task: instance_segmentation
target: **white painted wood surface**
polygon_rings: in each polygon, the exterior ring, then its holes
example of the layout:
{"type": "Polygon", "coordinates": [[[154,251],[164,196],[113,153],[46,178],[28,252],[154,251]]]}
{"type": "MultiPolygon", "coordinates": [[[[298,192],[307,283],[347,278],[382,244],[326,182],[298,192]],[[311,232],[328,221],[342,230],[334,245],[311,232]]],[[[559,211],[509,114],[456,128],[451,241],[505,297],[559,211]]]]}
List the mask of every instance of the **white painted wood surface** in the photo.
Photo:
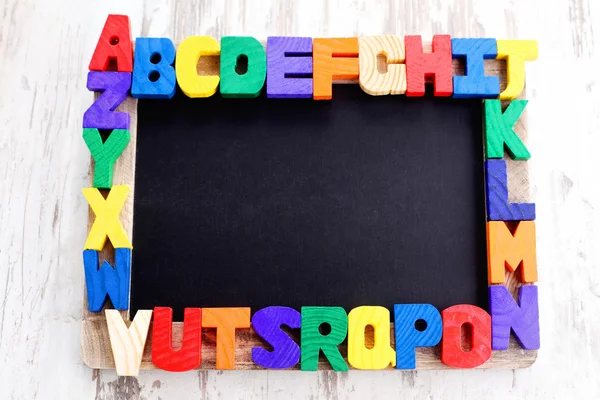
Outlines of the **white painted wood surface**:
{"type": "Polygon", "coordinates": [[[0,18],[0,399],[76,399],[299,398],[394,398],[479,399],[484,398],[589,399],[600,398],[600,262],[600,163],[597,155],[600,148],[600,0],[443,0],[383,1],[201,0],[179,1],[2,0],[0,18]],[[277,371],[192,372],[179,374],[160,371],[142,371],[138,378],[117,378],[114,371],[92,371],[83,365],[79,356],[83,278],[81,251],[85,238],[87,206],[80,189],[88,185],[89,154],[81,137],[81,119],[93,96],[85,88],[87,66],[107,13],[130,14],[134,36],[166,36],[178,41],[190,35],[245,34],[263,38],[269,35],[344,36],[385,33],[430,35],[437,32],[460,36],[539,39],[539,60],[527,66],[530,145],[535,198],[538,209],[537,223],[542,344],[537,363],[529,369],[514,371],[486,370],[453,371],[316,373],[277,371]]]}

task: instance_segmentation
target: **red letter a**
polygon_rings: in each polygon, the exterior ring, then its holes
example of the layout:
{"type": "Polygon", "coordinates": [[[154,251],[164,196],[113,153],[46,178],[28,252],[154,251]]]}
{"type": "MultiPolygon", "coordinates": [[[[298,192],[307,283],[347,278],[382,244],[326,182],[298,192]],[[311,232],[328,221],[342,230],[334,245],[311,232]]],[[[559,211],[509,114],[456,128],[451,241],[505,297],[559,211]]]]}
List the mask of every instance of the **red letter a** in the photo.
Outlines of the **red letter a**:
{"type": "Polygon", "coordinates": [[[124,15],[109,15],[107,19],[89,66],[89,71],[107,71],[109,67],[110,61],[115,61],[117,65],[117,72],[132,72],[133,66],[133,50],[131,42],[129,17],[124,15]]]}

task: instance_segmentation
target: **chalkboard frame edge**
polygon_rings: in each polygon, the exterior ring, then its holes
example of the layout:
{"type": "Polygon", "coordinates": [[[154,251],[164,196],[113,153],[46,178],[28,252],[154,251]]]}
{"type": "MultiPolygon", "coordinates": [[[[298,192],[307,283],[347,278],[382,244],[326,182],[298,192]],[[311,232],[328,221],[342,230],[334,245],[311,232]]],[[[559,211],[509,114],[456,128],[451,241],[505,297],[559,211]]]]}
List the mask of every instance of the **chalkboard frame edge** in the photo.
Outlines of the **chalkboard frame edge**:
{"type": "MultiPolygon", "coordinates": [[[[81,343],[81,352],[83,361],[88,367],[96,369],[115,369],[115,364],[104,310],[112,308],[109,300],[101,312],[95,313],[88,310],[87,293],[84,285],[81,343]]],[[[137,128],[137,100],[129,95],[117,110],[129,113],[131,120],[130,134],[131,140],[129,145],[116,162],[112,180],[118,184],[128,184],[132,189],[120,216],[121,221],[129,237],[132,238],[133,228],[133,211],[135,192],[134,187],[137,128]]],[[[493,351],[489,360],[476,368],[481,369],[517,369],[530,367],[537,359],[538,350],[523,350],[511,333],[508,350],[493,351]]],[[[506,156],[509,188],[513,189],[510,194],[510,201],[530,201],[530,180],[528,162],[518,164],[506,156]],[[517,182],[526,182],[519,186],[517,182]]],[[[236,332],[236,370],[264,370],[251,360],[251,348],[263,346],[262,342],[251,328],[240,332],[236,332]]],[[[440,345],[433,347],[421,347],[416,349],[417,370],[435,369],[451,369],[440,361],[440,345]]],[[[203,329],[203,362],[200,370],[215,369],[214,358],[215,351],[214,336],[203,329]]],[[[499,76],[502,88],[506,86],[506,75],[503,60],[486,60],[485,66],[486,74],[499,76]]],[[[151,360],[151,330],[151,324],[145,345],[140,369],[156,369],[151,360]]],[[[521,285],[518,275],[519,271],[511,272],[506,270],[505,285],[515,297],[521,285]]],[[[525,111],[514,128],[523,141],[527,144],[527,117],[525,111]]],[[[183,322],[173,322],[173,344],[181,343],[183,322]]],[[[109,241],[98,257],[110,261],[114,259],[114,251],[109,241]]],[[[453,75],[464,75],[464,65],[458,60],[453,60],[453,75]]],[[[128,327],[131,323],[129,309],[119,312],[128,327]]],[[[320,359],[318,370],[331,370],[331,364],[320,359]]],[[[88,214],[88,233],[94,221],[93,211],[89,207],[88,214]]],[[[94,161],[92,157],[90,168],[90,182],[93,182],[94,161]]],[[[203,65],[213,71],[218,71],[218,65],[203,65]]],[[[394,340],[394,326],[392,322],[391,327],[391,344],[394,340]]],[[[347,353],[346,344],[340,346],[343,355],[347,353]]],[[[430,43],[424,43],[424,50],[430,49],[430,43]]],[[[350,81],[339,81],[338,83],[357,83],[350,81]]],[[[519,98],[525,99],[525,89],[519,98]]],[[[95,92],[94,99],[98,98],[99,94],[95,92]]],[[[505,107],[509,102],[502,102],[505,107]]],[[[387,369],[395,369],[389,365],[387,369]]],[[[298,364],[295,369],[300,369],[298,364]]]]}

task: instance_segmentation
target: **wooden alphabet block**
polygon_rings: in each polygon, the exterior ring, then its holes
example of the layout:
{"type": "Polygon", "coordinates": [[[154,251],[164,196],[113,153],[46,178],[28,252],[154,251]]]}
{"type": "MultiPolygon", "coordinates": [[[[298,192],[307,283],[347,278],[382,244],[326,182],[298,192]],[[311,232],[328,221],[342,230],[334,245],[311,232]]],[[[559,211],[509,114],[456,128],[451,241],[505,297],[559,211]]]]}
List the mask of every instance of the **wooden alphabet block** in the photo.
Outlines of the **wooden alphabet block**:
{"type": "Polygon", "coordinates": [[[509,346],[509,340],[511,329],[514,333],[517,340],[523,349],[528,350],[536,350],[540,348],[539,310],[538,305],[538,290],[537,286],[531,285],[524,285],[519,288],[519,300],[517,304],[505,286],[501,285],[494,285],[489,287],[489,302],[492,324],[491,330],[492,334],[492,350],[507,350],[509,346]]]}
{"type": "Polygon", "coordinates": [[[525,62],[537,60],[538,54],[538,45],[536,40],[497,40],[497,59],[506,60],[507,78],[507,85],[504,91],[499,96],[499,100],[512,100],[518,97],[524,89],[525,77],[525,62]]]}
{"type": "Polygon", "coordinates": [[[296,329],[301,327],[301,315],[297,310],[288,307],[270,306],[262,309],[256,312],[252,318],[252,326],[256,333],[272,347],[274,351],[269,351],[263,348],[258,347],[252,348],[252,361],[265,368],[279,369],[284,368],[290,368],[296,365],[300,359],[300,348],[293,339],[288,336],[281,328],[282,324],[290,328],[296,329]]]}
{"type": "Polygon", "coordinates": [[[199,308],[185,308],[182,345],[180,349],[175,350],[172,345],[172,309],[168,307],[154,307],[152,339],[152,361],[154,365],[161,369],[176,372],[188,371],[200,367],[202,360],[201,348],[202,338],[202,310],[199,308]]]}
{"type": "Polygon", "coordinates": [[[478,39],[472,38],[456,38],[452,40],[452,54],[453,58],[464,58],[465,62],[465,76],[453,76],[453,98],[495,98],[499,96],[500,90],[500,84],[498,76],[485,76],[485,72],[484,59],[496,59],[497,53],[496,40],[487,38],[478,39]]]}
{"type": "Polygon", "coordinates": [[[487,234],[488,276],[488,284],[504,283],[505,277],[505,267],[514,272],[520,266],[520,281],[526,283],[532,283],[537,281],[536,244],[535,221],[523,221],[519,222],[513,234],[504,221],[491,221],[486,224],[487,234]]]}
{"type": "Polygon", "coordinates": [[[486,195],[486,202],[488,221],[514,221],[535,220],[535,204],[531,203],[510,203],[508,199],[508,187],[506,167],[506,161],[501,159],[489,159],[485,161],[486,195]]]}
{"type": "Polygon", "coordinates": [[[504,112],[502,112],[501,100],[488,100],[484,101],[485,117],[486,154],[488,159],[493,158],[503,158],[505,148],[512,158],[518,160],[528,160],[531,156],[526,147],[516,133],[513,128],[526,106],[528,102],[527,100],[515,100],[511,102],[504,112]]]}
{"type": "Polygon", "coordinates": [[[137,38],[135,46],[135,63],[133,72],[131,92],[132,97],[139,98],[168,99],[172,98],[175,94],[176,90],[176,74],[173,65],[175,58],[175,47],[170,39],[164,38],[137,38]]]}
{"type": "Polygon", "coordinates": [[[253,98],[259,95],[265,82],[266,74],[266,54],[263,45],[256,39],[252,37],[232,36],[224,36],[221,40],[220,75],[220,91],[222,96],[226,98],[230,97],[234,98],[239,97],[253,98]],[[245,71],[242,70],[242,59],[245,59],[245,71]]]}
{"type": "Polygon", "coordinates": [[[345,310],[341,307],[302,307],[301,311],[302,317],[301,340],[301,370],[308,371],[316,371],[318,367],[319,351],[322,351],[334,370],[339,371],[348,371],[348,367],[339,351],[338,346],[343,342],[346,337],[348,329],[348,318],[345,310]],[[321,332],[324,326],[328,326],[330,331],[326,333],[321,332]]]}
{"type": "Polygon", "coordinates": [[[117,71],[122,72],[132,72],[133,64],[133,50],[131,42],[130,27],[129,17],[125,15],[111,15],[108,16],[91,60],[89,66],[89,71],[108,71],[111,60],[116,62],[117,71]]]}
{"type": "Polygon", "coordinates": [[[352,309],[348,315],[348,363],[353,367],[358,369],[373,370],[384,369],[389,365],[396,366],[396,353],[390,344],[390,314],[388,308],[377,306],[363,306],[352,309]],[[365,328],[369,325],[374,329],[374,345],[370,348],[366,348],[365,337],[365,328]]]}
{"type": "Polygon", "coordinates": [[[352,38],[317,38],[313,39],[313,96],[314,100],[330,100],[332,97],[332,83],[336,80],[354,80],[359,78],[359,61],[358,57],[359,49],[358,38],[354,37],[352,38]]]}
{"type": "Polygon", "coordinates": [[[123,112],[115,112],[116,109],[126,98],[131,85],[131,73],[125,72],[97,72],[93,71],[88,73],[87,86],[89,90],[103,92],[87,110],[84,114],[83,119],[83,128],[109,129],[118,129],[129,130],[130,122],[130,114],[123,112]]]}
{"type": "Polygon", "coordinates": [[[434,96],[451,96],[453,92],[452,79],[452,61],[451,40],[449,35],[434,35],[432,45],[432,53],[423,53],[421,36],[405,36],[407,87],[406,95],[410,97],[417,96],[425,96],[425,81],[433,78],[434,92],[434,96]]]}
{"type": "Polygon", "coordinates": [[[83,128],[83,138],[95,162],[93,177],[93,186],[96,188],[108,188],[112,187],[113,167],[118,158],[130,142],[130,133],[128,130],[116,129],[112,131],[104,143],[103,143],[101,135],[97,128],[83,128]]]}
{"type": "Polygon", "coordinates": [[[184,94],[191,98],[203,98],[212,96],[216,91],[220,80],[219,76],[200,76],[197,72],[197,67],[200,57],[205,56],[220,56],[220,43],[210,36],[190,36],[183,40],[177,49],[175,66],[177,81],[184,94]]]}
{"type": "Polygon", "coordinates": [[[114,269],[106,259],[98,269],[99,262],[98,251],[94,250],[83,250],[83,258],[89,311],[94,312],[100,312],[104,306],[107,296],[110,297],[112,303],[115,309],[120,310],[127,310],[129,305],[130,272],[131,270],[131,249],[127,248],[115,248],[115,265],[114,269]]]}
{"type": "Polygon", "coordinates": [[[152,315],[152,310],[138,310],[129,328],[126,325],[119,311],[111,309],[106,309],[105,313],[112,350],[116,368],[116,372],[118,376],[138,376],[140,365],[152,315]]]}
{"type": "Polygon", "coordinates": [[[121,186],[113,186],[105,200],[97,188],[87,188],[83,189],[83,193],[89,204],[96,216],[85,243],[84,250],[102,250],[108,237],[115,248],[126,248],[131,249],[132,245],[119,219],[120,213],[126,201],[130,191],[130,187],[126,185],[121,186]]]}
{"type": "Polygon", "coordinates": [[[269,37],[267,40],[267,87],[266,89],[268,98],[311,98],[313,94],[313,79],[312,38],[308,37],[269,37]]]}
{"type": "Polygon", "coordinates": [[[433,306],[429,304],[394,304],[396,359],[396,369],[416,369],[416,347],[429,347],[436,346],[442,338],[442,319],[438,310],[433,306]],[[417,322],[421,322],[420,326],[417,322]]]}
{"type": "Polygon", "coordinates": [[[491,356],[491,317],[486,311],[476,306],[463,304],[450,307],[442,311],[443,332],[442,336],[441,357],[441,361],[448,366],[458,368],[474,368],[486,362],[491,356]],[[461,329],[464,324],[468,324],[471,329],[471,349],[465,352],[462,347],[461,329]]]}
{"type": "Polygon", "coordinates": [[[404,41],[399,36],[391,35],[378,35],[376,36],[368,36],[359,38],[359,83],[362,89],[367,93],[374,96],[393,94],[406,94],[407,84],[406,78],[405,51],[404,41]],[[386,56],[387,72],[383,73],[379,72],[378,65],[378,57],[381,55],[386,56]]]}
{"type": "Polygon", "coordinates": [[[204,328],[216,328],[216,369],[221,370],[230,370],[235,369],[235,333],[236,329],[245,328],[250,328],[250,308],[202,308],[202,324],[204,328]]]}

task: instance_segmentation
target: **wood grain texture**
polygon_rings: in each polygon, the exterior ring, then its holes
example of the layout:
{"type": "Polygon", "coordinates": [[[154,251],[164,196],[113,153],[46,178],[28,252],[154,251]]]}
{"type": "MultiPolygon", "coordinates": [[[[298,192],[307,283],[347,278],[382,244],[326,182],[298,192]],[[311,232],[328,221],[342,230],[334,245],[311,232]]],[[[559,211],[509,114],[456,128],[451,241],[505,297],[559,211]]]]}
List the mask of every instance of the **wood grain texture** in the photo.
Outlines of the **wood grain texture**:
{"type": "MultiPolygon", "coordinates": [[[[90,337],[86,338],[90,346],[87,350],[87,363],[101,369],[112,369],[116,367],[110,349],[108,331],[103,315],[83,320],[84,330],[90,337]],[[109,357],[105,356],[108,351],[109,357]]],[[[497,368],[501,369],[524,368],[532,365],[537,357],[537,352],[523,350],[517,342],[511,337],[508,351],[494,351],[491,358],[484,364],[476,368],[497,368]]],[[[252,349],[256,347],[265,348],[265,344],[252,328],[236,331],[235,370],[265,370],[252,361],[252,349]]],[[[440,345],[432,347],[416,347],[416,369],[425,370],[450,369],[440,362],[440,345]]],[[[202,336],[202,370],[216,370],[216,331],[203,329],[202,336]]],[[[151,350],[152,336],[152,328],[150,328],[142,360],[141,369],[157,369],[152,362],[151,350]]],[[[173,347],[177,348],[182,344],[183,336],[183,322],[174,322],[172,331],[173,347]]],[[[324,357],[320,357],[318,363],[318,370],[333,370],[330,364],[324,357]]],[[[390,345],[395,348],[394,325],[392,322],[390,329],[390,345]]],[[[340,346],[341,355],[347,360],[347,351],[344,346],[340,346]]],[[[292,337],[296,342],[300,342],[300,334],[292,333],[292,337]]],[[[366,340],[366,346],[372,346],[374,342],[366,340]]],[[[290,369],[300,370],[300,363],[290,369]]],[[[390,365],[385,369],[392,370],[396,369],[390,365]]]]}
{"type": "Polygon", "coordinates": [[[267,66],[265,49],[261,43],[256,39],[252,37],[234,36],[226,36],[221,39],[220,70],[220,84],[219,91],[223,97],[232,97],[251,98],[256,97],[260,94],[265,82],[267,66]],[[241,57],[245,57],[245,70],[242,69],[241,57]]]}
{"type": "MultiPolygon", "coordinates": [[[[110,362],[110,354],[105,354],[103,359],[100,363],[90,364],[85,360],[98,360],[99,355],[94,352],[105,347],[103,344],[91,343],[85,338],[82,343],[82,351],[84,360],[88,366],[96,368],[104,368],[100,365],[105,365],[110,362]]],[[[498,76],[501,82],[501,87],[506,83],[502,63],[492,59],[485,67],[487,74],[498,76]]],[[[508,364],[502,364],[504,368],[518,368],[530,365],[535,360],[535,356],[529,360],[522,362],[518,358],[522,357],[522,353],[517,353],[513,355],[515,358],[512,365],[508,364]]],[[[200,65],[199,63],[197,72],[202,76],[209,75],[215,71],[213,64],[200,65]]],[[[130,160],[125,153],[120,159],[122,162],[121,167],[128,169],[133,169],[135,164],[135,159],[130,160]]],[[[432,369],[443,368],[443,363],[438,359],[438,363],[428,363],[426,367],[422,369],[432,368],[432,369]]],[[[456,73],[461,74],[461,65],[458,61],[452,65],[456,73]]],[[[431,42],[424,42],[422,47],[425,52],[431,51],[431,42]]],[[[355,80],[338,79],[338,83],[351,83],[356,84],[355,80]]],[[[137,121],[137,111],[129,111],[133,121],[137,121]]],[[[205,369],[210,369],[205,360],[200,368],[205,369]]],[[[250,369],[259,369],[261,366],[249,364],[253,367],[250,369]]],[[[417,351],[417,368],[421,369],[418,360],[419,354],[417,351]]],[[[89,329],[90,327],[95,329],[98,325],[87,325],[89,329]]],[[[205,342],[203,347],[210,346],[210,342],[205,342]]],[[[323,363],[324,366],[330,365],[326,369],[332,368],[329,363],[323,363]]],[[[236,355],[236,370],[244,367],[237,367],[237,352],[236,355]]],[[[490,364],[489,368],[495,368],[496,364],[490,364]]],[[[513,290],[518,290],[519,285],[517,280],[517,285],[513,290]]],[[[318,368],[323,369],[320,361],[318,368]]],[[[348,78],[344,76],[337,76],[337,78],[348,78]]],[[[146,364],[142,363],[142,368],[146,368],[146,364]]],[[[232,367],[230,363],[225,363],[228,367],[232,367]]],[[[90,337],[97,337],[93,333],[90,337]]],[[[342,366],[340,361],[337,365],[342,366]]],[[[134,141],[132,132],[132,142],[134,141]]],[[[127,100],[132,99],[128,96],[127,100]]],[[[151,337],[148,342],[151,343],[151,337]]],[[[84,330],[86,325],[84,322],[84,330]]],[[[331,77],[334,77],[333,72],[331,77]]],[[[263,45],[266,43],[263,41],[263,45]]]]}
{"type": "Polygon", "coordinates": [[[405,94],[407,87],[406,77],[405,52],[403,38],[395,35],[374,35],[359,38],[359,83],[363,91],[371,95],[405,94]],[[384,57],[383,61],[380,57],[384,57]]]}
{"type": "Polygon", "coordinates": [[[332,368],[337,371],[348,371],[347,363],[344,359],[340,352],[340,346],[346,338],[348,330],[348,320],[346,312],[342,307],[319,306],[302,307],[301,313],[302,315],[302,324],[300,344],[301,350],[301,359],[300,368],[304,371],[316,371],[318,367],[320,355],[323,354],[332,368]]]}
{"type": "Polygon", "coordinates": [[[497,59],[505,60],[507,67],[507,87],[500,94],[499,98],[502,100],[511,100],[515,99],[522,93],[525,83],[525,62],[530,61],[535,61],[538,56],[538,44],[536,40],[497,40],[497,59]]]}
{"type": "Polygon", "coordinates": [[[130,325],[122,317],[118,310],[106,309],[105,313],[111,348],[116,368],[117,375],[122,376],[137,376],[138,373],[152,315],[152,310],[139,310],[130,325]]]}
{"type": "Polygon", "coordinates": [[[183,335],[181,347],[174,349],[172,341],[172,309],[168,307],[155,307],[153,314],[153,324],[152,333],[153,339],[152,346],[152,361],[155,366],[164,370],[176,372],[186,371],[197,368],[201,365],[202,327],[202,310],[199,308],[185,308],[184,313],[183,335]]]}
{"type": "Polygon", "coordinates": [[[425,50],[422,39],[420,35],[408,35],[404,37],[406,56],[407,88],[406,96],[425,96],[425,84],[429,81],[433,81],[433,90],[434,96],[451,96],[453,89],[451,39],[450,35],[434,35],[431,44],[431,50],[425,50]]]}
{"type": "Polygon", "coordinates": [[[294,366],[300,362],[300,347],[288,334],[283,331],[282,326],[292,329],[299,329],[301,326],[301,313],[291,307],[271,306],[257,311],[252,317],[251,325],[257,335],[267,343],[272,349],[272,351],[261,347],[254,347],[252,350],[252,359],[255,364],[265,368],[289,368],[294,366]]]}
{"type": "Polygon", "coordinates": [[[348,314],[347,360],[350,365],[357,369],[377,370],[386,368],[389,365],[396,367],[396,353],[390,344],[390,312],[387,308],[380,306],[361,306],[351,310],[348,314]],[[367,337],[366,330],[368,326],[373,330],[372,346],[367,347],[365,342],[367,337]]]}
{"type": "Polygon", "coordinates": [[[92,312],[100,312],[103,308],[108,297],[111,300],[113,307],[118,310],[127,310],[129,307],[130,287],[131,255],[131,249],[127,248],[115,248],[115,261],[114,266],[110,265],[106,260],[99,264],[98,251],[94,250],[83,250],[83,260],[85,272],[85,284],[88,300],[88,309],[92,312]]]}
{"type": "Polygon", "coordinates": [[[415,369],[417,360],[416,351],[417,348],[430,347],[436,346],[440,341],[442,336],[442,321],[440,313],[432,304],[396,304],[394,307],[394,331],[396,346],[396,369],[415,369]],[[423,322],[417,330],[417,321],[423,322]]]}
{"type": "Polygon", "coordinates": [[[210,97],[216,92],[220,79],[218,74],[212,75],[199,75],[197,71],[198,64],[204,57],[218,56],[220,53],[220,47],[219,43],[215,38],[208,36],[190,36],[182,41],[178,46],[175,61],[175,66],[177,82],[183,93],[189,97],[196,98],[210,97]]]}
{"type": "Polygon", "coordinates": [[[505,151],[510,155],[512,159],[523,161],[528,160],[531,156],[526,147],[513,129],[526,106],[528,102],[527,100],[512,100],[503,112],[502,108],[502,104],[500,100],[484,100],[485,127],[485,140],[486,154],[487,158],[503,158],[505,151]]]}
{"type": "Polygon", "coordinates": [[[474,305],[460,304],[447,308],[441,312],[443,328],[441,350],[441,359],[443,363],[451,367],[458,368],[474,368],[485,363],[490,358],[492,353],[491,344],[491,316],[484,310],[474,305]],[[464,325],[469,328],[468,338],[466,341],[468,349],[464,347],[463,330],[464,325]]]}
{"type": "MultiPolygon", "coordinates": [[[[503,158],[506,162],[508,189],[508,198],[510,203],[527,203],[534,202],[532,196],[532,188],[530,170],[530,165],[533,162],[524,162],[513,159],[506,151],[503,158]]],[[[528,110],[526,106],[513,128],[513,130],[524,145],[529,149],[528,128],[528,110]]],[[[511,101],[502,101],[502,106],[503,112],[509,105],[511,101]]],[[[525,92],[523,91],[517,100],[525,100],[525,92]]],[[[538,156],[534,152],[534,158],[538,156]]],[[[501,83],[501,90],[504,87],[501,83]]]]}
{"type": "MultiPolygon", "coordinates": [[[[128,238],[132,238],[133,228],[133,201],[134,195],[135,153],[137,134],[137,99],[128,96],[117,110],[123,112],[127,112],[130,116],[131,120],[130,133],[130,143],[115,163],[113,173],[113,185],[120,185],[127,181],[130,189],[129,194],[119,214],[119,220],[128,238]]],[[[81,353],[84,363],[88,365],[86,360],[88,359],[86,348],[92,344],[88,341],[96,335],[92,332],[85,332],[85,323],[81,331],[81,353]]],[[[115,260],[115,251],[113,246],[107,241],[105,246],[99,253],[98,257],[100,262],[106,260],[113,264],[115,260]]],[[[92,209],[88,206],[88,218],[87,231],[90,232],[93,226],[95,219],[95,215],[92,209]]],[[[90,317],[97,318],[99,314],[90,312],[87,308],[83,309],[82,319],[85,320],[90,317]]],[[[92,157],[90,161],[90,174],[89,178],[90,184],[93,183],[93,174],[95,163],[92,157]]],[[[129,310],[121,311],[121,313],[124,319],[129,320],[129,310]]],[[[87,301],[87,294],[84,289],[84,302],[87,301]]],[[[99,94],[94,95],[97,98],[99,94]]]]}
{"type": "Polygon", "coordinates": [[[465,76],[453,76],[453,98],[497,98],[500,92],[499,78],[495,77],[485,76],[484,59],[495,59],[497,54],[496,39],[490,38],[452,38],[452,54],[453,58],[463,59],[465,67],[465,76]]]}
{"type": "MultiPolygon", "coordinates": [[[[600,88],[596,79],[600,57],[600,3],[594,0],[561,0],[540,7],[534,2],[463,0],[447,3],[406,0],[358,1],[325,0],[319,4],[286,0],[271,2],[196,0],[116,1],[64,0],[59,3],[5,0],[1,7],[0,74],[0,126],[0,289],[0,396],[5,399],[86,398],[109,399],[231,398],[246,399],[336,399],[355,398],[533,399],[600,398],[598,353],[600,348],[600,269],[596,267],[600,258],[600,195],[597,190],[596,150],[600,145],[600,109],[600,88]],[[113,370],[91,370],[80,362],[79,338],[86,330],[79,320],[86,308],[79,298],[84,279],[80,253],[87,233],[82,223],[89,211],[80,189],[91,186],[88,175],[90,156],[81,138],[81,116],[91,103],[85,73],[106,17],[111,12],[132,15],[132,36],[168,37],[178,42],[191,35],[251,35],[262,39],[270,35],[321,36],[361,36],[377,34],[421,34],[448,33],[455,37],[539,38],[539,60],[527,64],[527,129],[531,135],[523,140],[534,156],[526,165],[534,179],[527,178],[525,198],[511,198],[510,202],[528,202],[535,197],[537,208],[540,320],[542,346],[537,363],[523,370],[408,371],[385,370],[374,373],[355,371],[345,374],[323,371],[315,374],[291,371],[194,371],[178,374],[161,371],[141,371],[137,378],[118,378],[113,370]],[[560,75],[561,100],[556,97],[557,63],[568,73],[560,75]]],[[[121,157],[116,163],[115,185],[133,180],[119,180],[121,157]]],[[[439,349],[426,349],[430,360],[439,359],[439,349]]],[[[516,196],[511,177],[509,159],[509,196],[516,196]]],[[[132,210],[127,203],[121,218],[128,219],[132,210]]],[[[494,352],[491,360],[500,360],[508,353],[494,352]]],[[[135,148],[133,140],[126,153],[135,148]]],[[[514,341],[510,348],[520,349],[514,341]]]]}
{"type": "Polygon", "coordinates": [[[350,38],[313,38],[313,99],[318,100],[330,100],[332,97],[332,86],[335,81],[344,80],[357,81],[359,77],[359,61],[358,56],[359,50],[358,37],[352,37],[350,38]]]}
{"type": "Polygon", "coordinates": [[[88,109],[83,116],[83,128],[112,129],[120,129],[129,130],[130,116],[126,113],[115,111],[122,103],[128,95],[131,84],[131,73],[127,72],[105,72],[89,71],[88,76],[87,87],[89,91],[101,92],[101,94],[88,109]]]}
{"type": "Polygon", "coordinates": [[[112,187],[113,167],[115,163],[129,143],[130,139],[130,134],[128,130],[114,129],[109,135],[104,143],[98,129],[92,128],[84,128],[82,136],[95,162],[94,171],[93,187],[98,188],[110,189],[112,187]]]}
{"type": "Polygon", "coordinates": [[[267,39],[267,46],[269,50],[267,53],[267,73],[266,92],[268,98],[312,98],[313,92],[313,81],[312,77],[313,69],[312,46],[312,37],[294,37],[272,36],[267,39]]]}
{"type": "Polygon", "coordinates": [[[167,38],[137,38],[135,44],[135,64],[132,77],[131,96],[137,98],[171,99],[176,93],[176,76],[173,64],[175,60],[175,47],[172,41],[167,38]]]}
{"type": "Polygon", "coordinates": [[[509,198],[508,176],[506,161],[501,159],[488,159],[484,162],[485,176],[485,196],[487,216],[487,221],[511,221],[532,220],[536,220],[535,203],[510,203],[509,198]]]}
{"type": "Polygon", "coordinates": [[[132,72],[133,64],[133,56],[130,31],[130,20],[128,16],[124,15],[109,15],[107,18],[93,55],[89,65],[90,71],[109,71],[110,63],[114,62],[116,66],[116,70],[120,72],[132,72]]]}
{"type": "Polygon", "coordinates": [[[530,350],[538,350],[540,346],[539,312],[538,291],[538,287],[534,285],[524,285],[520,287],[517,302],[513,298],[511,294],[504,285],[491,285],[489,288],[489,308],[492,319],[492,349],[497,350],[503,350],[508,349],[509,339],[512,331],[523,349],[530,350]]]}
{"type": "Polygon", "coordinates": [[[95,216],[92,226],[88,233],[87,239],[83,249],[87,250],[89,249],[100,251],[104,249],[108,239],[114,248],[132,248],[131,240],[120,221],[119,216],[129,196],[130,188],[128,185],[118,185],[112,187],[108,192],[106,200],[97,188],[84,188],[82,191],[90,206],[95,216]]]}
{"type": "Polygon", "coordinates": [[[505,273],[505,269],[515,272],[519,268],[519,277],[521,282],[534,283],[538,281],[538,274],[536,258],[535,227],[535,221],[519,221],[512,232],[504,221],[489,221],[486,226],[487,240],[488,276],[488,283],[493,284],[504,283],[505,273]]]}
{"type": "Polygon", "coordinates": [[[237,347],[236,336],[237,331],[246,329],[250,327],[250,308],[202,308],[202,326],[204,329],[209,328],[215,329],[216,333],[215,354],[215,363],[216,369],[223,370],[232,370],[236,368],[236,360],[235,356],[237,347]]]}

